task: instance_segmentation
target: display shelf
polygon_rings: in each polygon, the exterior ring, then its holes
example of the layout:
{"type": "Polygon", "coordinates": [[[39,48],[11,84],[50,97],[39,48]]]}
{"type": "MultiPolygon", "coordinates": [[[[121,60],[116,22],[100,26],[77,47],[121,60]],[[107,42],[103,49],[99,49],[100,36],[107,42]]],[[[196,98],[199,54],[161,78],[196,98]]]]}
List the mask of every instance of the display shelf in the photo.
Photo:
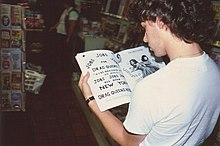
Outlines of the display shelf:
{"type": "Polygon", "coordinates": [[[219,47],[220,50],[220,41],[214,41],[216,42],[212,43],[212,46],[219,47]]]}
{"type": "Polygon", "coordinates": [[[128,21],[129,20],[125,17],[118,15],[105,12],[101,12],[102,15],[103,13],[103,15],[112,17],[124,20],[128,21]]]}
{"type": "Polygon", "coordinates": [[[22,27],[23,11],[23,7],[16,5],[5,4],[1,4],[1,21],[1,33],[0,62],[1,62],[0,67],[0,83],[1,87],[0,94],[1,94],[0,101],[0,111],[25,111],[25,104],[24,79],[24,65],[26,61],[25,52],[25,32],[22,27]]]}
{"type": "Polygon", "coordinates": [[[32,32],[42,32],[43,31],[43,27],[42,29],[40,28],[35,28],[37,29],[33,28],[28,28],[24,30],[28,32],[34,31],[32,32]]]}

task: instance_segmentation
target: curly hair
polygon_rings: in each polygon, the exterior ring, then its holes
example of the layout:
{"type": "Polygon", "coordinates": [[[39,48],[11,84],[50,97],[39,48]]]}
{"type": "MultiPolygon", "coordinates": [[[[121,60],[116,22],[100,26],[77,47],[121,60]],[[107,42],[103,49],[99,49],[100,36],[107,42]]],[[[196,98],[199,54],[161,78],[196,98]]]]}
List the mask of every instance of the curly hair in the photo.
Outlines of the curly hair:
{"type": "Polygon", "coordinates": [[[196,42],[200,44],[211,40],[211,38],[213,35],[216,21],[214,19],[215,14],[214,10],[212,6],[211,0],[133,0],[133,2],[129,5],[129,9],[127,15],[128,19],[138,22],[142,22],[148,20],[155,22],[157,17],[166,25],[167,25],[170,30],[174,35],[188,43],[196,42]]]}

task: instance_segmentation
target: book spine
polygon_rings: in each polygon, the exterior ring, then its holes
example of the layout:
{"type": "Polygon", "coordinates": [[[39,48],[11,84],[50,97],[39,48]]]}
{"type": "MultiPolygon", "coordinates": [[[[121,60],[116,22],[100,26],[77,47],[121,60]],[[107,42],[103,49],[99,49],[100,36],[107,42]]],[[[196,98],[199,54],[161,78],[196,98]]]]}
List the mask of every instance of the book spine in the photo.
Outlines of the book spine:
{"type": "Polygon", "coordinates": [[[121,16],[122,16],[123,8],[124,10],[125,2],[127,0],[121,0],[120,5],[118,11],[118,15],[121,16]]]}
{"type": "Polygon", "coordinates": [[[121,16],[123,17],[127,17],[126,16],[129,5],[131,1],[132,0],[126,0],[125,2],[123,11],[121,16]]]}
{"type": "Polygon", "coordinates": [[[106,5],[105,12],[108,13],[110,8],[111,2],[113,0],[108,0],[106,5]]]}

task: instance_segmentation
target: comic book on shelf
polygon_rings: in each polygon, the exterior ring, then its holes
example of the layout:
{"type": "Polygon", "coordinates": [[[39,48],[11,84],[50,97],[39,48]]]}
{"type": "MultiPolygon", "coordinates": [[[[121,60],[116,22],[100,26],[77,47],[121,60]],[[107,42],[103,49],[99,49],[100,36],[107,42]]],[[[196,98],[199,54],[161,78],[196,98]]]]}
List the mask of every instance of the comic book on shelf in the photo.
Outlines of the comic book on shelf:
{"type": "Polygon", "coordinates": [[[11,30],[10,29],[6,29],[2,28],[1,31],[1,48],[10,48],[11,44],[11,30]]]}
{"type": "Polygon", "coordinates": [[[10,27],[11,25],[11,5],[5,4],[1,4],[0,9],[1,7],[1,12],[0,10],[1,14],[1,26],[2,28],[6,27],[10,27]]]}
{"type": "Polygon", "coordinates": [[[22,7],[17,5],[11,5],[11,26],[14,28],[21,28],[22,24],[22,7]]]}
{"type": "Polygon", "coordinates": [[[24,30],[22,25],[24,20],[24,12],[22,7],[18,5],[2,4],[0,6],[0,11],[1,21],[0,23],[1,27],[0,36],[1,34],[0,43],[0,80],[0,84],[1,88],[0,93],[1,94],[0,101],[0,111],[25,111],[25,103],[24,105],[25,100],[24,85],[23,86],[24,80],[24,71],[23,62],[25,65],[25,57],[24,53],[25,49],[25,40],[24,30]]]}
{"type": "Polygon", "coordinates": [[[150,52],[148,48],[143,46],[139,46],[139,47],[127,49],[114,54],[111,50],[94,50],[81,53],[76,55],[76,59],[79,65],[81,70],[84,75],[88,72],[90,73],[90,77],[88,82],[91,88],[92,92],[99,107],[101,111],[104,111],[123,104],[130,102],[130,97],[133,89],[137,82],[149,75],[155,72],[164,66],[165,66],[165,62],[157,62],[150,52]]]}

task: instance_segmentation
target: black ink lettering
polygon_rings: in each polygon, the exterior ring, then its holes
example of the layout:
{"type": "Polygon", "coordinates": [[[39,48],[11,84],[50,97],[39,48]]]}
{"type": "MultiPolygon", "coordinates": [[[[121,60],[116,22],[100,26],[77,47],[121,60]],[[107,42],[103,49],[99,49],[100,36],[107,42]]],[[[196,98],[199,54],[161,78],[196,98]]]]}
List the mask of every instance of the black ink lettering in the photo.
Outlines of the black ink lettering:
{"type": "Polygon", "coordinates": [[[113,83],[109,84],[106,84],[102,86],[99,87],[100,90],[103,90],[109,88],[113,86],[113,83]]]}
{"type": "Polygon", "coordinates": [[[94,80],[94,84],[96,84],[105,80],[105,78],[103,77],[101,78],[99,78],[94,80]]]}
{"type": "Polygon", "coordinates": [[[128,83],[124,81],[119,81],[118,83],[121,85],[125,85],[126,84],[127,86],[128,83]]]}
{"type": "Polygon", "coordinates": [[[97,58],[102,57],[107,57],[109,55],[106,53],[98,53],[96,56],[97,58]]]}
{"type": "Polygon", "coordinates": [[[86,64],[86,68],[89,69],[95,60],[93,59],[92,59],[86,64]]]}
{"type": "Polygon", "coordinates": [[[98,95],[99,100],[100,99],[110,96],[110,93],[108,92],[106,93],[105,93],[98,95]]]}

